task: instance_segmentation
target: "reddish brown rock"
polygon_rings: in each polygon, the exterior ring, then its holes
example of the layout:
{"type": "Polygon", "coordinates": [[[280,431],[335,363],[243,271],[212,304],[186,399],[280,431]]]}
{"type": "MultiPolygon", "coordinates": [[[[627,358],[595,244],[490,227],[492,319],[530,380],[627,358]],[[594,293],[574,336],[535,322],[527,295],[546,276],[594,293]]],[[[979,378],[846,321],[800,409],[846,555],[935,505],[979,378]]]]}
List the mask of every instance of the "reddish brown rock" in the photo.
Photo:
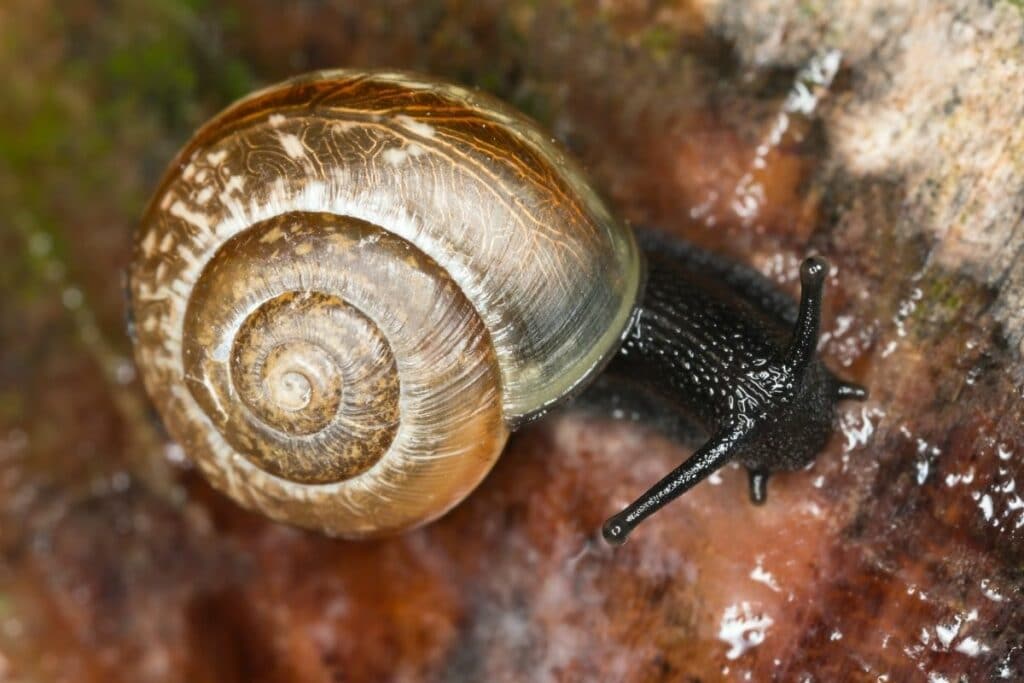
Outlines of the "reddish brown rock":
{"type": "Polygon", "coordinates": [[[229,12],[156,3],[76,4],[73,12],[47,2],[0,9],[0,64],[10,76],[8,106],[0,110],[0,255],[0,680],[111,681],[338,681],[1015,680],[1024,677],[1024,410],[1022,217],[1024,213],[1024,15],[1015,2],[891,6],[887,3],[415,3],[392,0],[371,6],[238,0],[229,12]],[[765,508],[747,504],[743,472],[728,468],[656,516],[616,551],[596,540],[600,523],[689,452],[641,425],[568,410],[522,432],[479,491],[442,521],[401,538],[371,543],[338,542],[274,525],[232,506],[189,471],[146,414],[122,332],[119,276],[141,208],[162,166],[197,124],[247,88],[313,67],[384,64],[420,68],[492,90],[542,120],[588,164],[596,183],[622,213],[750,263],[792,290],[799,258],[813,248],[833,261],[822,350],[831,365],[871,387],[871,401],[845,408],[835,437],[811,470],[775,478],[765,508]],[[806,68],[834,51],[841,57],[834,77],[808,81],[806,68]],[[786,102],[799,81],[811,97],[786,102]]]}

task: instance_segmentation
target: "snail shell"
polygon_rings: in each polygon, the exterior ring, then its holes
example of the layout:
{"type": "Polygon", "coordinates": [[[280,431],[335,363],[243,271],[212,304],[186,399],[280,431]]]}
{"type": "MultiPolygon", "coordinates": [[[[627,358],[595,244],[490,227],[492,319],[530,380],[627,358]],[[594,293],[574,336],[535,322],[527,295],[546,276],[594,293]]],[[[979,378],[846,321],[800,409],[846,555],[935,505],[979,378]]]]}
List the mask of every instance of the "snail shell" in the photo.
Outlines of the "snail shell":
{"type": "Polygon", "coordinates": [[[638,251],[631,231],[613,218],[570,159],[529,120],[492,98],[415,74],[334,71],[307,75],[256,93],[228,108],[200,130],[173,162],[144,215],[130,272],[137,358],[145,384],[167,426],[213,484],[240,503],[280,520],[346,537],[379,536],[438,518],[471,491],[491,468],[513,427],[543,412],[586,383],[619,347],[642,286],[638,251]]]}

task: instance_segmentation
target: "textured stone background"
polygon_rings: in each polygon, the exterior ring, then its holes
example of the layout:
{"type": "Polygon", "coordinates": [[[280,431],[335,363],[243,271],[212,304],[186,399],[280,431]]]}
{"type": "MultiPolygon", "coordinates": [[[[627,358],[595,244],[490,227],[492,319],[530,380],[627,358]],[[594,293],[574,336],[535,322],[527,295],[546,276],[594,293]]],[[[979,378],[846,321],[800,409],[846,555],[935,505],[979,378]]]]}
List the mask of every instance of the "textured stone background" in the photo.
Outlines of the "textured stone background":
{"type": "Polygon", "coordinates": [[[1011,680],[1024,678],[1024,364],[1024,7],[1018,2],[533,1],[387,0],[375,3],[170,0],[42,1],[0,5],[0,71],[5,74],[0,140],[0,681],[346,681],[1011,680]],[[832,366],[872,387],[870,402],[845,408],[835,439],[811,470],[775,479],[767,507],[747,505],[743,472],[729,468],[658,515],[615,552],[594,541],[600,522],[687,454],[686,448],[632,422],[567,411],[524,430],[480,490],[438,524],[393,541],[349,545],[275,525],[240,510],[205,486],[161,432],[136,381],[122,325],[121,282],[137,217],[163,166],[200,122],[249,89],[309,68],[384,64],[428,71],[494,92],[541,120],[580,157],[618,212],[753,264],[792,290],[799,258],[813,248],[834,262],[822,351],[832,366]],[[807,68],[840,57],[834,78],[816,78],[807,68]]]}

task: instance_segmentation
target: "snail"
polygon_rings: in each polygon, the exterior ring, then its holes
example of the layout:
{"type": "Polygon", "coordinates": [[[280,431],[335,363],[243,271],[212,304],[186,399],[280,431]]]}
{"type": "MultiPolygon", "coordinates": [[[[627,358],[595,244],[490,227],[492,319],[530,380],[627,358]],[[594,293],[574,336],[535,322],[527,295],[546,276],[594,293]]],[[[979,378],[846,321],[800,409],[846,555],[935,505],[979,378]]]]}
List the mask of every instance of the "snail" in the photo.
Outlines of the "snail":
{"type": "Polygon", "coordinates": [[[239,503],[277,520],[351,539],[395,533],[437,519],[469,494],[490,470],[513,430],[574,397],[606,369],[705,423],[712,436],[690,459],[602,528],[607,541],[619,544],[639,522],[731,459],[749,468],[752,499],[763,502],[768,474],[810,463],[831,431],[836,401],[865,396],[864,388],[839,380],[814,356],[826,263],[818,257],[803,262],[800,309],[754,272],[664,238],[642,238],[610,213],[572,158],[533,122],[495,98],[412,73],[338,70],[302,76],[243,98],[202,127],[172,163],[144,213],[128,278],[136,359],[143,382],[167,428],[214,486],[239,503]]]}

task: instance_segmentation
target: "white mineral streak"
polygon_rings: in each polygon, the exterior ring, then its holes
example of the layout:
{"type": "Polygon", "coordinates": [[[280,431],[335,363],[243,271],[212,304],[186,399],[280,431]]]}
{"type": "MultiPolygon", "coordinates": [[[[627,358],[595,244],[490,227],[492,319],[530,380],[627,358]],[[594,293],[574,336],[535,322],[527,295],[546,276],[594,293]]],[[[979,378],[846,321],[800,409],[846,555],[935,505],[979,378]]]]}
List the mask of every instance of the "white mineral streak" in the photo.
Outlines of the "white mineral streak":
{"type": "Polygon", "coordinates": [[[761,583],[767,586],[772,590],[776,592],[781,592],[781,588],[775,578],[771,573],[764,569],[763,564],[764,559],[763,556],[757,556],[757,563],[751,572],[750,577],[753,581],[761,583]]]}
{"type": "Polygon", "coordinates": [[[980,498],[979,507],[983,514],[986,521],[991,520],[993,515],[993,504],[991,496],[986,493],[980,498]]]}
{"type": "Polygon", "coordinates": [[[976,609],[954,616],[950,621],[937,623],[933,629],[934,635],[927,629],[922,629],[919,638],[920,642],[933,651],[940,652],[948,652],[952,651],[972,657],[985,652],[989,652],[991,648],[977,638],[964,633],[967,625],[978,620],[978,612],[976,609]]]}
{"type": "Polygon", "coordinates": [[[766,157],[779,146],[791,126],[792,116],[809,117],[815,112],[822,97],[828,90],[838,70],[841,60],[841,51],[828,49],[810,59],[799,72],[781,110],[774,120],[766,136],[757,147],[749,170],[738,181],[730,205],[736,215],[747,225],[759,215],[764,197],[764,188],[756,178],[756,172],[766,167],[766,157]]]}
{"type": "Polygon", "coordinates": [[[845,440],[843,448],[845,454],[867,445],[876,430],[876,422],[880,421],[885,415],[885,411],[877,407],[864,405],[860,407],[859,411],[845,411],[841,417],[840,428],[845,440]]]}
{"type": "Polygon", "coordinates": [[[214,192],[214,188],[208,184],[201,190],[197,193],[196,198],[196,202],[201,205],[205,205],[212,197],[214,192]]]}
{"type": "Polygon", "coordinates": [[[721,617],[718,638],[727,643],[730,647],[726,654],[727,659],[734,660],[740,657],[748,650],[761,644],[765,639],[767,631],[775,621],[770,616],[755,613],[750,603],[745,602],[728,606],[721,617]]]}
{"type": "Polygon", "coordinates": [[[950,473],[945,478],[946,487],[952,488],[960,484],[966,485],[974,482],[975,470],[973,466],[968,469],[968,472],[961,474],[950,473]]]}
{"type": "Polygon", "coordinates": [[[974,657],[984,652],[989,651],[990,648],[980,643],[972,637],[966,637],[961,642],[956,645],[955,650],[970,657],[974,657]]]}
{"type": "Polygon", "coordinates": [[[1005,600],[1004,596],[990,586],[991,581],[988,579],[982,579],[980,583],[980,587],[985,597],[994,602],[1001,602],[1005,600]]]}

